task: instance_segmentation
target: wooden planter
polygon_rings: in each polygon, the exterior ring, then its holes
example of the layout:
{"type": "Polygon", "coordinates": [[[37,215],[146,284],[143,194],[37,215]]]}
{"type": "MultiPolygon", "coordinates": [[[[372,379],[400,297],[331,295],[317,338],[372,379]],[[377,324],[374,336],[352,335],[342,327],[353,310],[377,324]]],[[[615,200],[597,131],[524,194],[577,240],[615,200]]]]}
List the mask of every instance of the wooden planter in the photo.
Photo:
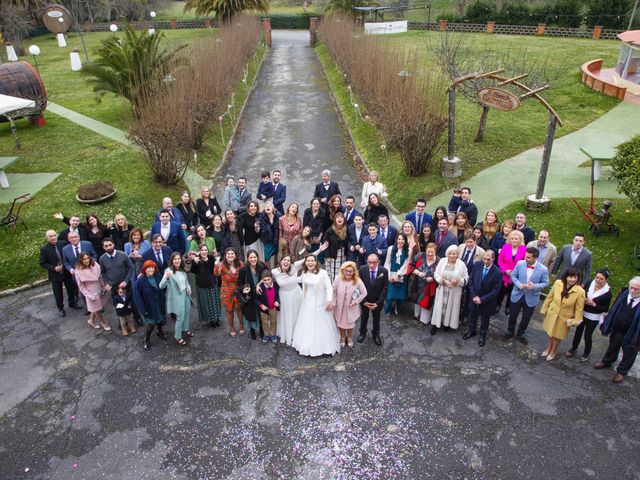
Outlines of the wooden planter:
{"type": "Polygon", "coordinates": [[[101,203],[107,201],[113,197],[117,193],[117,189],[114,189],[114,191],[107,195],[103,197],[98,199],[85,200],[81,199],[76,193],[76,200],[81,203],[84,204],[96,204],[101,203]]]}

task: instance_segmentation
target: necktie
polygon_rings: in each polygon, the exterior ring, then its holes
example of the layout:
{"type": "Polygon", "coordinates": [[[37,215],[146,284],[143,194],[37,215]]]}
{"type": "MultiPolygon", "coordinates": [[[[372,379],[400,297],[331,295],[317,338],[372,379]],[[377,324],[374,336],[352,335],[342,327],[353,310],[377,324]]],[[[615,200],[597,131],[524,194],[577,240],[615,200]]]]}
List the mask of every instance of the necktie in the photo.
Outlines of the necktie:
{"type": "Polygon", "coordinates": [[[160,252],[156,252],[156,257],[158,265],[159,267],[162,263],[161,253],[160,252]]]}
{"type": "Polygon", "coordinates": [[[470,258],[472,251],[466,250],[464,263],[467,264],[469,263],[470,258]]]}
{"type": "Polygon", "coordinates": [[[630,298],[628,304],[629,307],[633,307],[633,298],[630,298]]]}
{"type": "Polygon", "coordinates": [[[417,230],[419,234],[421,232],[422,218],[423,215],[421,213],[418,217],[417,226],[417,230]]]}
{"type": "Polygon", "coordinates": [[[387,231],[383,230],[381,232],[384,239],[386,239],[386,232],[387,231]]]}
{"type": "Polygon", "coordinates": [[[489,269],[485,267],[483,270],[482,275],[482,281],[483,279],[483,282],[486,277],[488,270],[489,269]]]}
{"type": "Polygon", "coordinates": [[[78,257],[80,252],[79,251],[79,247],[77,246],[74,247],[75,252],[75,256],[76,258],[78,257]]]}
{"type": "Polygon", "coordinates": [[[370,273],[371,279],[371,284],[373,285],[375,281],[375,273],[376,273],[375,271],[371,271],[370,273]]]}

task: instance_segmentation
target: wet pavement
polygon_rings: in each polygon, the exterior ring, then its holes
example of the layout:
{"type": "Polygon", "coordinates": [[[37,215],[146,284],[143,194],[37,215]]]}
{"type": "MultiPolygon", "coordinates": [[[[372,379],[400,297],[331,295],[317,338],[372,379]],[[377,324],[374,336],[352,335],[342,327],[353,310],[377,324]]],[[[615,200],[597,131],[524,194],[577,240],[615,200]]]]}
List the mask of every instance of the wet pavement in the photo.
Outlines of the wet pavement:
{"type": "Polygon", "coordinates": [[[332,173],[332,180],[338,182],[343,195],[353,194],[358,200],[362,190],[362,181],[345,150],[345,134],[338,122],[338,116],[333,107],[326,83],[314,52],[309,43],[309,33],[305,31],[273,31],[273,44],[265,59],[244,112],[239,136],[234,146],[230,160],[220,170],[216,181],[217,195],[222,197],[224,180],[229,175],[247,177],[249,189],[255,198],[261,171],[279,168],[282,172],[282,183],[287,186],[287,204],[293,201],[298,202],[303,209],[309,206],[315,184],[320,182],[322,169],[329,169],[332,173]]]}
{"type": "MultiPolygon", "coordinates": [[[[306,359],[287,346],[260,343],[246,337],[229,338],[226,327],[214,329],[197,324],[197,311],[192,311],[193,340],[186,349],[153,336],[151,352],[144,352],[140,333],[130,338],[89,328],[81,311],[68,311],[67,318],[58,317],[49,287],[42,287],[0,300],[0,479],[198,479],[531,479],[640,478],[638,367],[621,386],[610,383],[614,372],[592,370],[607,344],[598,334],[590,364],[562,357],[550,364],[538,356],[547,343],[538,318],[530,326],[528,347],[501,340],[505,317],[495,317],[486,348],[461,338],[462,332],[442,332],[435,336],[409,316],[383,318],[383,347],[376,347],[370,339],[333,357],[306,359]]],[[[227,171],[246,174],[253,189],[263,166],[282,167],[290,198],[306,202],[322,168],[329,167],[344,190],[359,193],[359,181],[343,150],[343,138],[305,33],[274,32],[274,42],[246,112],[242,135],[227,171]]],[[[106,316],[115,327],[114,311],[109,305],[106,316]]]]}
{"type": "MultiPolygon", "coordinates": [[[[590,365],[601,357],[606,341],[598,335],[590,364],[563,358],[549,364],[538,356],[547,342],[538,320],[531,323],[528,346],[501,341],[505,317],[494,319],[486,347],[481,349],[475,341],[462,341],[461,332],[442,332],[435,336],[408,316],[383,318],[383,348],[375,346],[369,335],[364,342],[335,356],[312,359],[301,357],[289,347],[252,341],[247,337],[229,338],[226,327],[214,329],[197,324],[196,312],[191,316],[196,336],[186,349],[153,336],[151,352],[143,351],[139,332],[134,338],[90,329],[81,311],[70,311],[63,320],[57,316],[49,289],[44,287],[0,300],[0,415],[0,479],[358,479],[475,478],[530,479],[638,478],[639,410],[637,367],[622,385],[611,384],[612,371],[594,371],[590,365]]],[[[106,315],[115,324],[114,312],[109,306],[106,315]]]]}

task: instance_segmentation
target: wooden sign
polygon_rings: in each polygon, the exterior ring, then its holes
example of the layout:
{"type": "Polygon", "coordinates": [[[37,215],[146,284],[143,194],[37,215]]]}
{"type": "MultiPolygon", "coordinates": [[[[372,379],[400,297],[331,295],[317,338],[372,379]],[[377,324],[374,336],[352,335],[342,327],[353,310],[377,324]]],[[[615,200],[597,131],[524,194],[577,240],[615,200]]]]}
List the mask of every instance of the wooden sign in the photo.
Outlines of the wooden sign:
{"type": "Polygon", "coordinates": [[[479,91],[478,94],[479,101],[486,107],[504,111],[512,111],[517,109],[520,105],[520,100],[515,95],[508,91],[495,88],[486,88],[479,91]]]}
{"type": "Polygon", "coordinates": [[[55,4],[51,4],[46,7],[43,13],[43,22],[46,28],[51,32],[55,34],[65,33],[70,29],[72,21],[71,14],[63,5],[55,4]]]}

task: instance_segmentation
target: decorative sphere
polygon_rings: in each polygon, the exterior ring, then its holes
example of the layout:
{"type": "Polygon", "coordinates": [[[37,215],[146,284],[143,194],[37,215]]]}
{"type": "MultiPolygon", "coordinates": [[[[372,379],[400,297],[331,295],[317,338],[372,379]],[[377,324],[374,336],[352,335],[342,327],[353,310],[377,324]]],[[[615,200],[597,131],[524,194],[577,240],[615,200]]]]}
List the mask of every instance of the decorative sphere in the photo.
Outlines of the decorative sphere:
{"type": "Polygon", "coordinates": [[[111,24],[109,27],[109,29],[110,31],[115,33],[116,31],[117,33],[118,27],[116,24],[111,24]]]}
{"type": "Polygon", "coordinates": [[[149,14],[151,18],[155,18],[156,17],[156,13],[155,11],[151,11],[149,14]]]}
{"type": "Polygon", "coordinates": [[[28,50],[30,54],[36,56],[40,54],[40,48],[36,45],[31,45],[28,50]]]}
{"type": "Polygon", "coordinates": [[[62,17],[58,18],[58,21],[61,23],[65,22],[64,21],[64,19],[65,18],[62,17]]]}

